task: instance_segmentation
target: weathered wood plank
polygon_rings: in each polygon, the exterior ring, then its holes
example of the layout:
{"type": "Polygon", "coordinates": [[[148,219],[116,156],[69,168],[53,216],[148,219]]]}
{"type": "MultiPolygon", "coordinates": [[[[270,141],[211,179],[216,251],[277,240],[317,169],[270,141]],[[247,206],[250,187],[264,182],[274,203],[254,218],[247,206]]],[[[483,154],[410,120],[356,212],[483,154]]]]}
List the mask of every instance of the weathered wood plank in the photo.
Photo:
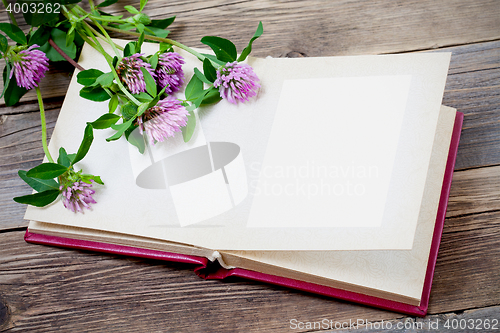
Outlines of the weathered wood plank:
{"type": "MultiPolygon", "coordinates": [[[[420,49],[424,49],[496,39],[500,38],[500,10],[496,1],[484,0],[473,3],[449,0],[442,2],[408,0],[400,2],[388,2],[384,1],[367,3],[358,1],[310,1],[306,3],[296,0],[275,2],[270,0],[244,1],[207,1],[201,2],[192,1],[170,2],[167,7],[159,1],[149,2],[148,13],[157,18],[177,15],[177,22],[181,29],[172,28],[172,36],[183,42],[200,46],[198,31],[203,32],[209,27],[223,37],[233,39],[239,50],[243,48],[252,34],[258,21],[263,21],[266,33],[259,42],[259,48],[255,53],[261,56],[283,56],[292,51],[296,51],[311,56],[388,53],[420,49]],[[214,24],[214,18],[223,23],[214,24]]],[[[117,10],[124,4],[134,4],[134,0],[126,0],[112,8],[117,10]]]]}
{"type": "MultiPolygon", "coordinates": [[[[291,319],[302,321],[319,321],[326,318],[342,321],[361,318],[370,322],[399,318],[401,315],[262,284],[239,280],[232,282],[206,281],[200,279],[185,265],[160,262],[26,244],[22,239],[22,232],[0,233],[0,267],[0,301],[6,305],[9,313],[3,328],[13,327],[13,331],[49,331],[58,329],[69,330],[133,330],[152,331],[166,325],[173,331],[198,331],[205,329],[222,332],[287,330],[291,319]],[[241,320],[227,320],[227,316],[235,317],[234,309],[242,310],[241,320]],[[129,321],[131,314],[135,320],[129,321]]],[[[500,245],[499,212],[447,219],[433,284],[429,313],[441,313],[497,305],[500,299],[500,260],[497,249],[500,245]]]]}
{"type": "Polygon", "coordinates": [[[28,244],[23,241],[23,232],[0,233],[0,301],[9,309],[2,328],[11,328],[12,332],[23,331],[38,332],[67,331],[87,331],[152,332],[157,331],[190,332],[244,332],[281,331],[287,328],[290,318],[319,318],[332,316],[341,319],[360,317],[376,320],[399,318],[399,314],[346,303],[273,286],[240,280],[226,282],[202,280],[193,273],[192,266],[108,255],[28,244]]]}
{"type": "MultiPolygon", "coordinates": [[[[28,170],[42,161],[44,155],[41,140],[41,134],[40,117],[38,112],[32,112],[18,115],[0,115],[0,230],[27,226],[27,222],[23,218],[26,207],[13,201],[12,198],[16,196],[26,195],[31,193],[31,188],[20,179],[17,174],[17,170],[28,170]]],[[[54,110],[47,110],[46,116],[49,139],[52,132],[59,113],[59,109],[54,110]]]]}
{"type": "MultiPolygon", "coordinates": [[[[376,321],[400,318],[400,315],[335,301],[288,290],[239,280],[232,283],[199,280],[187,266],[29,245],[21,240],[22,232],[0,233],[0,330],[11,327],[11,331],[218,331],[289,331],[289,319],[316,320],[330,318],[340,321],[360,318],[376,321]]],[[[199,39],[207,32],[233,39],[240,50],[245,45],[259,19],[264,21],[265,33],[256,45],[254,56],[283,56],[297,54],[312,56],[401,52],[468,43],[476,44],[450,48],[453,52],[444,104],[456,107],[466,115],[457,164],[457,170],[500,164],[499,143],[500,123],[499,42],[476,43],[500,37],[500,8],[495,0],[469,1],[463,0],[378,2],[344,1],[330,2],[310,1],[305,6],[303,1],[172,1],[150,0],[149,11],[156,19],[178,14],[171,36],[189,45],[200,46],[199,39]]],[[[498,166],[456,172],[441,249],[435,276],[430,312],[438,313],[498,304],[500,299],[499,258],[498,166]]],[[[12,228],[22,224],[23,206],[11,202],[12,195],[26,194],[30,191],[14,174],[18,168],[28,169],[42,158],[39,130],[34,125],[39,115],[15,118],[16,114],[38,110],[31,92],[21,107],[0,109],[0,114],[11,118],[0,117],[0,221],[7,220],[12,228]]],[[[58,108],[67,86],[70,71],[68,67],[44,81],[44,97],[54,96],[50,108],[58,108]]],[[[455,317],[451,314],[425,318],[487,318],[498,312],[498,307],[468,311],[455,317]]],[[[112,7],[118,9],[127,4],[136,4],[136,0],[126,0],[112,7]]],[[[4,11],[0,11],[0,22],[8,19],[4,11]]],[[[50,128],[58,115],[54,111],[50,128]]]]}
{"type": "Polygon", "coordinates": [[[500,86],[494,86],[492,87],[449,91],[445,92],[443,104],[457,108],[457,110],[465,114],[463,127],[455,169],[458,170],[485,166],[500,165],[500,86]]]}
{"type": "Polygon", "coordinates": [[[487,167],[462,171],[454,173],[450,196],[448,204],[447,217],[457,216],[483,212],[500,210],[500,165],[493,167],[487,167]]]}
{"type": "MultiPolygon", "coordinates": [[[[408,333],[433,332],[441,332],[450,331],[456,333],[466,333],[478,331],[490,332],[500,330],[500,306],[494,306],[485,308],[468,310],[458,314],[452,313],[436,315],[430,315],[424,318],[415,318],[407,317],[401,319],[366,323],[366,319],[358,318],[363,321],[367,324],[353,326],[355,328],[349,330],[339,329],[332,330],[332,332],[339,333],[357,333],[364,332],[368,333],[383,332],[408,333]]],[[[344,323],[335,321],[332,326],[336,324],[339,327],[344,323]]],[[[317,333],[321,331],[315,331],[311,333],[317,333]]],[[[344,325],[348,327],[349,323],[344,325]]]]}
{"type": "Polygon", "coordinates": [[[433,281],[429,309],[430,314],[442,313],[466,309],[476,308],[500,304],[500,258],[498,254],[500,246],[500,229],[499,224],[500,212],[495,212],[452,218],[448,218],[445,224],[433,281]]]}
{"type": "MultiPolygon", "coordinates": [[[[58,62],[49,66],[49,72],[46,73],[46,76],[40,84],[40,88],[43,98],[55,98],[60,99],[65,95],[70,82],[71,76],[73,72],[73,67],[63,62],[58,62]]],[[[30,104],[31,106],[30,111],[34,110],[38,110],[37,98],[35,90],[31,90],[26,95],[21,98],[20,104],[30,104]]],[[[13,109],[17,112],[23,109],[22,105],[19,110],[15,107],[6,108],[5,112],[0,110],[0,114],[4,114],[13,109]]],[[[0,70],[3,72],[5,62],[1,59],[0,64],[0,70]]],[[[2,107],[5,107],[4,98],[0,99],[2,107]]],[[[3,79],[0,83],[0,88],[3,92],[3,79]]]]}
{"type": "MultiPolygon", "coordinates": [[[[12,115],[31,112],[35,111],[39,112],[39,106],[38,101],[24,101],[26,102],[21,102],[14,106],[9,107],[4,105],[0,108],[0,116],[5,115],[12,115]]],[[[54,109],[60,109],[63,103],[64,97],[47,98],[43,97],[44,103],[44,108],[47,110],[54,109]]]]}
{"type": "Polygon", "coordinates": [[[454,107],[465,114],[464,124],[455,169],[457,170],[482,166],[500,164],[500,127],[500,41],[481,43],[441,49],[437,52],[446,51],[451,51],[452,55],[448,78],[442,104],[454,107]]]}
{"type": "Polygon", "coordinates": [[[434,52],[448,51],[453,53],[448,74],[450,75],[481,70],[494,69],[498,69],[500,65],[500,41],[491,41],[493,42],[478,43],[474,43],[466,45],[442,48],[434,52]]]}
{"type": "MultiPolygon", "coordinates": [[[[177,15],[176,23],[171,27],[172,32],[171,37],[191,46],[201,47],[200,39],[208,32],[212,35],[218,35],[233,40],[240,51],[244,47],[253,33],[259,21],[264,21],[265,33],[254,47],[254,55],[263,57],[269,55],[277,57],[296,52],[310,56],[319,56],[392,53],[426,49],[492,40],[500,38],[500,8],[495,0],[479,0],[472,3],[466,0],[426,1],[409,0],[401,2],[381,1],[368,4],[358,1],[308,1],[306,5],[300,0],[275,2],[270,0],[238,1],[169,1],[167,6],[162,0],[150,0],[145,12],[157,19],[177,15]]],[[[44,97],[64,96],[68,82],[68,74],[72,71],[67,68],[65,73],[55,74],[50,73],[45,81],[44,97]]],[[[136,5],[136,0],[126,0],[107,8],[110,12],[125,14],[124,5],[136,5]]],[[[34,92],[29,92],[22,101],[36,100],[34,92]]],[[[0,11],[0,21],[7,23],[8,19],[6,11],[0,11]]]]}

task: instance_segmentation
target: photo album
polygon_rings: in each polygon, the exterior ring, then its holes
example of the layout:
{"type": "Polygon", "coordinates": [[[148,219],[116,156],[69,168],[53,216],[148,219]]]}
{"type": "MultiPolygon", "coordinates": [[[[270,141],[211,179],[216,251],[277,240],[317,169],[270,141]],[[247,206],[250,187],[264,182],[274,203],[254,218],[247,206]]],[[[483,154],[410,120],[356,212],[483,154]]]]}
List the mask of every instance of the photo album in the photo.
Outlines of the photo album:
{"type": "MultiPolygon", "coordinates": [[[[389,55],[344,56],[312,58],[246,58],[259,79],[257,94],[244,103],[233,104],[225,100],[193,110],[192,138],[187,142],[180,131],[166,141],[143,140],[142,149],[128,143],[125,137],[109,142],[105,141],[115,132],[110,128],[94,130],[94,141],[85,159],[75,164],[75,169],[99,175],[104,185],[93,184],[95,204],[81,213],[76,213],[57,203],[42,207],[28,206],[25,217],[30,222],[25,238],[27,242],[194,264],[196,274],[209,280],[237,276],[418,316],[426,315],[434,269],[443,227],[463,117],[456,109],[441,105],[451,54],[443,52],[389,55]]],[[[78,81],[79,70],[75,70],[48,148],[54,157],[63,145],[68,151],[78,151],[86,125],[108,112],[108,103],[96,102],[79,96],[83,87],[78,81]]],[[[84,45],[78,63],[82,68],[109,69],[107,61],[92,47],[84,45]]],[[[200,62],[193,54],[174,48],[184,59],[184,86],[195,75],[200,62]]],[[[159,44],[143,43],[142,51],[149,54],[158,51],[159,44]]],[[[185,100],[184,89],[175,96],[185,100]]],[[[137,133],[127,133],[128,142],[137,133]]],[[[116,40],[124,47],[128,41],[116,40]]]]}

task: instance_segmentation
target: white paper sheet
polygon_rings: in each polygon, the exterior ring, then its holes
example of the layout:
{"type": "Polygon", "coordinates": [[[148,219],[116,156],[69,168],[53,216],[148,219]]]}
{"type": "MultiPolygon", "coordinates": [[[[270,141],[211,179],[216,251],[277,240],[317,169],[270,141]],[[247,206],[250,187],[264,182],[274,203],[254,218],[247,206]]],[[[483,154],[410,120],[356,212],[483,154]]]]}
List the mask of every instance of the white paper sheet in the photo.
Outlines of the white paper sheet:
{"type": "MultiPolygon", "coordinates": [[[[173,144],[171,153],[165,152],[162,158],[203,145],[204,141],[233,143],[241,149],[236,159],[243,163],[244,168],[228,165],[224,169],[229,180],[227,185],[220,168],[213,176],[219,187],[216,194],[210,185],[197,184],[206,190],[192,196],[189,202],[176,203],[177,191],[172,188],[152,189],[138,187],[136,176],[150,165],[147,158],[138,161],[124,138],[108,144],[104,139],[113,134],[112,130],[95,131],[94,143],[88,155],[78,166],[90,173],[100,175],[107,185],[98,188],[94,198],[99,202],[83,214],[75,214],[66,210],[59,201],[45,208],[28,207],[25,219],[139,235],[221,250],[343,250],[408,249],[412,246],[450,57],[449,53],[418,54],[400,55],[288,59],[248,59],[262,81],[259,95],[248,103],[236,105],[223,101],[214,106],[201,108],[199,114],[204,136],[185,145],[180,135],[165,146],[173,144]],[[373,163],[384,169],[368,186],[376,191],[371,194],[378,200],[374,208],[368,199],[358,205],[353,200],[342,214],[342,219],[336,219],[329,198],[321,196],[309,207],[306,202],[281,205],[280,209],[284,214],[284,207],[296,206],[294,223],[281,213],[271,220],[279,227],[264,226],[259,217],[279,210],[263,205],[263,200],[253,195],[252,181],[259,179],[262,165],[274,165],[268,159],[266,150],[271,158],[280,150],[284,161],[299,169],[304,163],[333,164],[345,168],[373,163]],[[177,207],[182,210],[208,208],[203,195],[211,197],[219,207],[217,215],[198,222],[199,218],[181,221],[177,207]],[[349,112],[364,111],[358,119],[350,113],[331,113],[321,109],[325,100],[337,107],[346,106],[348,99],[354,103],[349,112]],[[351,124],[355,119],[366,131],[351,135],[342,142],[336,131],[357,128],[351,124]],[[303,127],[287,133],[287,122],[282,114],[286,107],[293,108],[291,124],[303,127]],[[350,161],[337,162],[331,156],[334,141],[350,161]],[[310,86],[300,90],[300,96],[292,87],[296,80],[309,80],[310,86]],[[330,93],[331,88],[341,88],[353,95],[342,99],[342,94],[330,93]],[[303,141],[295,140],[291,146],[282,141],[288,136],[292,138],[296,133],[303,141]],[[383,144],[388,146],[370,156],[370,143],[376,148],[383,144]],[[365,112],[370,98],[376,105],[373,113],[365,112]],[[316,110],[304,110],[307,103],[316,103],[316,110]],[[356,221],[348,221],[349,209],[353,215],[360,214],[356,221]],[[324,91],[319,91],[318,80],[326,80],[324,91]],[[342,222],[336,226],[322,224],[335,219],[342,222]],[[293,159],[297,152],[310,154],[298,160],[293,159]],[[361,155],[348,148],[364,146],[361,155]],[[376,88],[386,98],[375,97],[372,90],[376,88]],[[289,98],[290,94],[298,95],[292,103],[289,98]],[[327,159],[322,162],[313,152],[327,159]],[[305,144],[297,151],[297,142],[305,144]],[[410,82],[407,99],[405,87],[410,82]],[[281,100],[284,85],[286,97],[281,100]],[[390,113],[383,113],[386,106],[390,113]]],[[[60,146],[64,146],[69,153],[77,151],[85,124],[107,112],[107,104],[88,101],[77,96],[81,87],[73,77],[49,146],[55,156],[60,146]]],[[[106,64],[94,50],[85,46],[80,61],[83,67],[106,70],[106,64]]],[[[186,83],[190,79],[194,66],[202,67],[192,55],[180,52],[186,59],[186,83]]],[[[150,53],[157,49],[157,44],[144,44],[143,52],[150,53]]]]}

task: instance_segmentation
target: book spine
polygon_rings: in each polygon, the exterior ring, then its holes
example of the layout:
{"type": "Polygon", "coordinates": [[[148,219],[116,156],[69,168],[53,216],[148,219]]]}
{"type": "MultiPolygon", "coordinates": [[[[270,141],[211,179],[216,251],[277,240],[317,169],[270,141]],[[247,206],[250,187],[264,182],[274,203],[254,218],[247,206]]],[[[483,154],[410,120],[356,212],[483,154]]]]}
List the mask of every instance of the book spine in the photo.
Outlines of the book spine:
{"type": "Polygon", "coordinates": [[[36,244],[56,246],[59,247],[93,251],[121,255],[138,257],[142,258],[160,260],[193,264],[201,267],[198,268],[206,267],[209,260],[204,257],[193,256],[154,250],[113,244],[82,240],[32,233],[28,229],[25,234],[24,238],[26,242],[36,244]]]}
{"type": "Polygon", "coordinates": [[[433,277],[443,230],[451,187],[453,175],[458,149],[462,126],[463,124],[464,114],[460,112],[457,112],[452,136],[450,145],[449,152],[443,183],[439,205],[436,220],[435,228],[432,241],[423,291],[421,299],[421,303],[420,307],[427,312],[429,301],[433,277]]]}

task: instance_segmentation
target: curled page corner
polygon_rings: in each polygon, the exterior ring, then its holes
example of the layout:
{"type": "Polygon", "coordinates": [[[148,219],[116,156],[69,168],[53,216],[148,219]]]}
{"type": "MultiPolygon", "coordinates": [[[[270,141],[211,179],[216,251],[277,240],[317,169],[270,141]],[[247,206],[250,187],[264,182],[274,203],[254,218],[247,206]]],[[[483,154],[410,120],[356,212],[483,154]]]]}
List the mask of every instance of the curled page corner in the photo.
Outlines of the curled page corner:
{"type": "Polygon", "coordinates": [[[206,258],[212,262],[217,261],[221,266],[222,267],[229,270],[232,269],[237,268],[234,266],[232,266],[225,263],[221,255],[218,251],[214,251],[211,255],[206,258]]]}

